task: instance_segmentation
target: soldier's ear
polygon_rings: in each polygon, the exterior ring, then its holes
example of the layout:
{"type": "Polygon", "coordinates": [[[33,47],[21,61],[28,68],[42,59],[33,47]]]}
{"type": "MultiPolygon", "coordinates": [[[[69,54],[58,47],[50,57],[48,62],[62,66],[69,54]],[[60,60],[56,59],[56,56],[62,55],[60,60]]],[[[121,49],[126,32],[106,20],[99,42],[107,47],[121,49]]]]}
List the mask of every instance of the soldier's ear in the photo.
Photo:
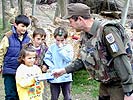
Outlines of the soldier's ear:
{"type": "Polygon", "coordinates": [[[80,16],[79,15],[78,20],[82,20],[84,19],[80,16]]]}
{"type": "Polygon", "coordinates": [[[84,22],[85,21],[83,17],[79,16],[78,19],[80,21],[84,22]]]}
{"type": "Polygon", "coordinates": [[[80,22],[85,24],[86,23],[84,18],[80,16],[78,17],[78,21],[80,21],[80,22]]]}

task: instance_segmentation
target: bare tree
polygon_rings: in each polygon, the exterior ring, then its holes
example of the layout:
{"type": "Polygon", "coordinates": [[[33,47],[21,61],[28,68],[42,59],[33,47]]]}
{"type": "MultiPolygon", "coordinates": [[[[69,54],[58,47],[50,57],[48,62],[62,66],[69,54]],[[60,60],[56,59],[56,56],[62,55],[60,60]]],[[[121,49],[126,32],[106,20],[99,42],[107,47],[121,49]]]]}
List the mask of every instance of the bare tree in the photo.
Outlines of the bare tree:
{"type": "Polygon", "coordinates": [[[35,12],[36,0],[32,0],[32,16],[36,15],[35,14],[35,12]]]}
{"type": "Polygon", "coordinates": [[[7,29],[8,25],[7,23],[9,22],[6,20],[6,15],[5,17],[6,13],[5,11],[6,9],[6,4],[5,0],[2,0],[2,14],[3,26],[3,30],[7,29]]]}
{"type": "Polygon", "coordinates": [[[70,0],[57,0],[57,5],[55,13],[54,19],[57,17],[61,17],[62,18],[67,12],[67,5],[69,1],[70,0]]]}
{"type": "Polygon", "coordinates": [[[16,7],[15,6],[14,3],[15,1],[14,0],[10,0],[11,9],[12,8],[16,7]]]}
{"type": "Polygon", "coordinates": [[[19,13],[20,14],[24,14],[24,0],[18,0],[18,7],[19,11],[18,9],[19,13]]]}

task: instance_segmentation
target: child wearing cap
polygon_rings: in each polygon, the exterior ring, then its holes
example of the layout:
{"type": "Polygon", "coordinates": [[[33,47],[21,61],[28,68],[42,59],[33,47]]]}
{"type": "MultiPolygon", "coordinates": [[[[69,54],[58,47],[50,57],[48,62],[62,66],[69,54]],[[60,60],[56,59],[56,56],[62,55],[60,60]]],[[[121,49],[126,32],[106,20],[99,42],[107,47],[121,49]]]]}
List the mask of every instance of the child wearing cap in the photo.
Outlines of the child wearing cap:
{"type": "MultiPolygon", "coordinates": [[[[73,52],[73,47],[69,44],[67,42],[67,38],[68,34],[66,30],[64,28],[60,27],[56,28],[58,29],[55,29],[54,33],[55,43],[54,43],[50,46],[49,47],[46,53],[44,58],[44,62],[46,63],[49,68],[49,69],[52,73],[54,70],[63,68],[68,65],[72,61],[74,53],[73,52]]],[[[70,92],[72,79],[72,75],[71,73],[69,74],[65,74],[62,76],[58,78],[54,78],[53,80],[49,80],[51,93],[51,100],[58,100],[60,92],[61,92],[61,89],[64,97],[64,100],[71,100],[70,92]]]]}

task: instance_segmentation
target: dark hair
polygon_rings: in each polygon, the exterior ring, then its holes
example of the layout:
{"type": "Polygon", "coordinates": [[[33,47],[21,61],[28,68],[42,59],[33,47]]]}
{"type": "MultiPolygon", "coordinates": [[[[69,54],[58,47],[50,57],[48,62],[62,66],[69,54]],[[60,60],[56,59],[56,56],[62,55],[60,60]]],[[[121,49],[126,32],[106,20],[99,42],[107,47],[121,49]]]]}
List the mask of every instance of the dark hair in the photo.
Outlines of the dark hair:
{"type": "Polygon", "coordinates": [[[59,27],[55,29],[54,34],[54,38],[56,38],[58,36],[64,36],[65,40],[67,38],[68,34],[68,33],[63,27],[59,27]]]}
{"type": "Polygon", "coordinates": [[[41,28],[36,28],[33,33],[33,39],[36,35],[40,35],[41,37],[45,36],[43,37],[46,38],[46,34],[44,30],[41,28]]]}
{"type": "Polygon", "coordinates": [[[19,16],[15,17],[15,22],[17,25],[21,23],[25,25],[27,28],[29,26],[30,22],[29,18],[25,15],[17,15],[19,16]]]}
{"type": "Polygon", "coordinates": [[[28,53],[29,52],[35,52],[37,51],[33,48],[33,44],[31,43],[27,43],[29,44],[24,44],[20,52],[18,60],[20,64],[25,64],[25,62],[23,60],[26,56],[28,53]]]}
{"type": "MultiPolygon", "coordinates": [[[[75,20],[76,21],[79,19],[77,18],[81,15],[74,15],[71,17],[69,17],[75,20]]],[[[89,16],[81,16],[82,18],[87,19],[92,18],[89,16]]]]}

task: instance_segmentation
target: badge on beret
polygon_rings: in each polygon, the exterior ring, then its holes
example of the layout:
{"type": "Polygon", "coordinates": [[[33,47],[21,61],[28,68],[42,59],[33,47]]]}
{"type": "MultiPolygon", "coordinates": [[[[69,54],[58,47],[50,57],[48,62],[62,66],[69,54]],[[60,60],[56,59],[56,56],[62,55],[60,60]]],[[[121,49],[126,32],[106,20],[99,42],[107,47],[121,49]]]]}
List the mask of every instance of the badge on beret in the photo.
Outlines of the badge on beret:
{"type": "Polygon", "coordinates": [[[109,33],[109,34],[105,36],[107,40],[109,43],[113,43],[115,40],[114,35],[113,37],[112,33],[109,33]]]}
{"type": "Polygon", "coordinates": [[[110,45],[110,46],[113,52],[118,52],[119,48],[116,42],[110,45]]]}

